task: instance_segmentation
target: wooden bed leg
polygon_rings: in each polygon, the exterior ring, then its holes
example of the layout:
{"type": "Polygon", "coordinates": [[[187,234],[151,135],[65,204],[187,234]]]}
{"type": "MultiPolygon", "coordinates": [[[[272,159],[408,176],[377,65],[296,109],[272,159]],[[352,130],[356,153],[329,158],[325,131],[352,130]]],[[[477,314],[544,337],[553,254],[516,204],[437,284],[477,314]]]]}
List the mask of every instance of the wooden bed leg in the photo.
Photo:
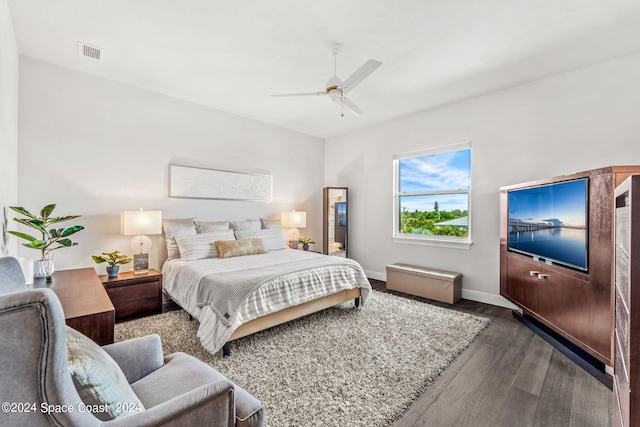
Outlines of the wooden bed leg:
{"type": "Polygon", "coordinates": [[[354,299],[354,304],[357,309],[360,305],[360,297],[358,297],[354,299]]]}
{"type": "Polygon", "coordinates": [[[230,352],[231,354],[230,347],[230,342],[226,342],[223,347],[223,357],[230,357],[230,352]]]}

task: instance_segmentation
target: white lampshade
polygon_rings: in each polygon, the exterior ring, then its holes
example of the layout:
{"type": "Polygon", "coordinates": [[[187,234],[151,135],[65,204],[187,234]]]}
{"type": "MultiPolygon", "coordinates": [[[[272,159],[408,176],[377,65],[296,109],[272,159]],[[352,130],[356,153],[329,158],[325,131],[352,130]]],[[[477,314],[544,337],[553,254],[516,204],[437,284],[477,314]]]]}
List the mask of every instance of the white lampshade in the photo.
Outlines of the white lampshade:
{"type": "Polygon", "coordinates": [[[137,211],[121,211],[121,235],[137,235],[162,234],[162,211],[146,211],[141,210],[137,211]]]}
{"type": "Polygon", "coordinates": [[[306,212],[300,212],[295,210],[288,212],[282,212],[281,225],[285,228],[306,228],[306,212]]]}

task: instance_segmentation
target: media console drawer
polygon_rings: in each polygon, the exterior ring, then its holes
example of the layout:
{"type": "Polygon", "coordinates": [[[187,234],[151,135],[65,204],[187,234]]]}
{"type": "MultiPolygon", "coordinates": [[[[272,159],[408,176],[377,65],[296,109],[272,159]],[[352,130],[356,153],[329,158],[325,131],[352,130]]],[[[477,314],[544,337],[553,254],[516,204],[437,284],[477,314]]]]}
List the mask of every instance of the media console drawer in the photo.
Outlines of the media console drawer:
{"type": "MultiPolygon", "coordinates": [[[[590,285],[587,276],[579,272],[569,272],[561,267],[552,267],[540,262],[515,254],[508,254],[510,259],[507,271],[509,295],[522,306],[535,313],[546,323],[561,328],[566,333],[591,347],[593,343],[590,337],[589,299],[590,285]]],[[[594,349],[600,351],[606,349],[594,349]]]]}

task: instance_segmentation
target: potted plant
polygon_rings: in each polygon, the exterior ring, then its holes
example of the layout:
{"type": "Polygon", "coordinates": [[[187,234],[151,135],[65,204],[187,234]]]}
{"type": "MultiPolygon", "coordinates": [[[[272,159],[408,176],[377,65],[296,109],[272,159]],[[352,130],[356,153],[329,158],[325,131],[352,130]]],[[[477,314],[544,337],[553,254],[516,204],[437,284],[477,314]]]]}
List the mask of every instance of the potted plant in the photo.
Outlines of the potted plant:
{"type": "Polygon", "coordinates": [[[315,244],[315,240],[314,242],[313,239],[306,237],[301,237],[303,236],[299,237],[298,241],[303,244],[303,250],[308,251],[309,247],[309,244],[315,244]]]}
{"type": "Polygon", "coordinates": [[[103,252],[102,254],[97,256],[93,255],[91,256],[94,261],[99,264],[106,262],[108,265],[106,269],[108,277],[117,277],[119,270],[120,265],[129,263],[133,260],[125,255],[120,255],[118,250],[110,253],[103,252]]]}
{"type": "Polygon", "coordinates": [[[8,231],[12,234],[29,242],[23,244],[25,247],[39,250],[42,258],[34,263],[34,277],[45,277],[47,281],[51,281],[54,270],[53,257],[53,251],[66,247],[76,246],[78,243],[72,242],[68,237],[85,228],[79,225],[60,228],[51,228],[52,225],[81,217],[77,215],[55,217],[51,215],[57,204],[50,204],[41,209],[40,216],[36,216],[26,209],[22,207],[9,206],[9,208],[16,212],[25,216],[27,218],[14,218],[14,221],[41,232],[40,238],[32,236],[28,234],[17,231],[8,231]]]}

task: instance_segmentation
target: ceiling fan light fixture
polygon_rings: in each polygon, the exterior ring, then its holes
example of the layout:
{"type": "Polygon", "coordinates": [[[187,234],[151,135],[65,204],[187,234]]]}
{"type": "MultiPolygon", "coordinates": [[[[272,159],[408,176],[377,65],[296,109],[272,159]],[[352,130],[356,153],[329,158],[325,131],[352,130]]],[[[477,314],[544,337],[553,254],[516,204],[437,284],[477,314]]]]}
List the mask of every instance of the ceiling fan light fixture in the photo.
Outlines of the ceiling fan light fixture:
{"type": "Polygon", "coordinates": [[[342,96],[342,91],[336,88],[334,89],[333,89],[328,92],[329,98],[333,100],[336,99],[340,99],[342,96]]]}
{"type": "Polygon", "coordinates": [[[313,96],[328,95],[332,101],[340,105],[342,110],[341,116],[344,116],[344,109],[351,111],[354,115],[358,116],[362,114],[363,110],[344,96],[351,91],[375,70],[383,64],[379,61],[375,60],[369,60],[353,73],[344,81],[337,75],[337,56],[342,46],[338,43],[333,43],[329,46],[334,58],[334,75],[327,81],[324,92],[299,93],[271,95],[274,96],[313,96]]]}

